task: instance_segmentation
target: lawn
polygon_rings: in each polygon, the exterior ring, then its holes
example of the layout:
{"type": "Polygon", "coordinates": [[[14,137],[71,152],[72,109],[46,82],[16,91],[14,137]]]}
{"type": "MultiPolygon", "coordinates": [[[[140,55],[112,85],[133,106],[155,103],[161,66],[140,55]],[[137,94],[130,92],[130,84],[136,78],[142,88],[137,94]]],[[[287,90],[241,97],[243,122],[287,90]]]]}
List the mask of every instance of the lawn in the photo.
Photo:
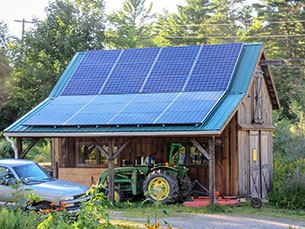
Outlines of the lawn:
{"type": "Polygon", "coordinates": [[[203,214],[224,214],[245,216],[258,217],[268,217],[276,219],[283,219],[305,221],[305,216],[304,211],[296,210],[290,210],[282,208],[276,207],[268,203],[263,204],[262,208],[258,209],[252,208],[249,202],[244,203],[240,206],[231,207],[227,206],[222,207],[218,205],[211,207],[185,207],[181,204],[159,205],[144,204],[140,202],[135,202],[133,203],[127,202],[123,203],[118,203],[113,207],[109,207],[108,211],[115,213],[119,213],[123,216],[129,218],[140,218],[145,219],[149,217],[160,217],[168,215],[172,217],[178,217],[183,218],[184,213],[203,214]]]}

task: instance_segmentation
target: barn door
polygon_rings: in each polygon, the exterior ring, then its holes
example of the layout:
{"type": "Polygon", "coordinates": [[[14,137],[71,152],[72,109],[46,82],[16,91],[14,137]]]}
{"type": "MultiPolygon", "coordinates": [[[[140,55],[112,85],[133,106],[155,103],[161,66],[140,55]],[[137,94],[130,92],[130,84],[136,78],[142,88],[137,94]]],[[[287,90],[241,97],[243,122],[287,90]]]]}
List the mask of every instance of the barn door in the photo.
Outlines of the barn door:
{"type": "Polygon", "coordinates": [[[268,139],[268,131],[267,133],[260,131],[250,131],[250,188],[250,195],[253,197],[257,197],[264,198],[270,189],[270,171],[271,167],[270,167],[268,139]]]}

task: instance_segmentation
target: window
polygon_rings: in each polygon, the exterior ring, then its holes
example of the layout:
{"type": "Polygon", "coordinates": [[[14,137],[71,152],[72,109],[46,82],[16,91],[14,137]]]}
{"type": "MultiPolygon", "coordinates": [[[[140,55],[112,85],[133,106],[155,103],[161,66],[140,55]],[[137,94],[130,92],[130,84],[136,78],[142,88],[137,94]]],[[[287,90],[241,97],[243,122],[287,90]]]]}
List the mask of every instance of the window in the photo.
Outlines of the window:
{"type": "Polygon", "coordinates": [[[180,147],[179,146],[175,146],[173,149],[172,157],[172,161],[173,165],[176,165],[177,163],[178,157],[179,159],[179,160],[178,164],[181,165],[185,165],[186,157],[185,147],[181,145],[180,147]],[[180,156],[179,154],[179,150],[180,149],[180,156]]]}
{"type": "Polygon", "coordinates": [[[0,184],[6,184],[6,181],[10,179],[15,179],[15,177],[11,171],[11,170],[5,167],[0,167],[0,184]]]}
{"type": "MultiPolygon", "coordinates": [[[[204,156],[196,147],[197,146],[191,145],[190,150],[190,163],[188,164],[193,165],[207,165],[208,163],[208,161],[204,156]]],[[[203,145],[203,147],[207,152],[208,150],[208,149],[207,145],[203,145]]]]}
{"type": "MultiPolygon", "coordinates": [[[[108,165],[108,161],[102,152],[98,150],[98,148],[94,145],[79,144],[78,151],[78,164],[87,165],[108,165]]],[[[108,152],[108,146],[104,145],[102,145],[103,149],[107,152],[108,152]]],[[[118,159],[117,157],[114,161],[114,164],[118,164],[118,159]]],[[[118,151],[117,150],[117,148],[115,145],[114,147],[114,152],[118,151]]]]}

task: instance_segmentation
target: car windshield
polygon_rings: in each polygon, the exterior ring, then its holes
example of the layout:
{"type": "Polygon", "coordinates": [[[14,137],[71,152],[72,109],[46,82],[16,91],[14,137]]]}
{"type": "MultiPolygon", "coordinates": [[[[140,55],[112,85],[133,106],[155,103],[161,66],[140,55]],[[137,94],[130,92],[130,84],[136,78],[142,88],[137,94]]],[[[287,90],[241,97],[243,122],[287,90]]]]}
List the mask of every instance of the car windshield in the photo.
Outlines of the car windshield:
{"type": "Polygon", "coordinates": [[[27,164],[13,167],[20,179],[24,181],[24,183],[36,182],[40,182],[47,181],[52,179],[41,167],[34,163],[30,163],[32,164],[27,164]]]}

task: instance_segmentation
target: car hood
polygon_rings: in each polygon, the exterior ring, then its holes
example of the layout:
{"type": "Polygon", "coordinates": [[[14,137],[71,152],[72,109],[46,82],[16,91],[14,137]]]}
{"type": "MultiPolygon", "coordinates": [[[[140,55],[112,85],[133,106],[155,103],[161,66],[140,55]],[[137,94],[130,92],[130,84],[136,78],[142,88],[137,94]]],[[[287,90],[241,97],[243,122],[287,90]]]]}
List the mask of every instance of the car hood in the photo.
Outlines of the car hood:
{"type": "Polygon", "coordinates": [[[70,196],[79,195],[85,193],[89,188],[89,187],[79,184],[71,182],[54,179],[55,180],[48,181],[46,182],[29,185],[30,186],[26,187],[32,189],[34,194],[40,194],[41,198],[44,193],[46,193],[61,196],[70,196]]]}

